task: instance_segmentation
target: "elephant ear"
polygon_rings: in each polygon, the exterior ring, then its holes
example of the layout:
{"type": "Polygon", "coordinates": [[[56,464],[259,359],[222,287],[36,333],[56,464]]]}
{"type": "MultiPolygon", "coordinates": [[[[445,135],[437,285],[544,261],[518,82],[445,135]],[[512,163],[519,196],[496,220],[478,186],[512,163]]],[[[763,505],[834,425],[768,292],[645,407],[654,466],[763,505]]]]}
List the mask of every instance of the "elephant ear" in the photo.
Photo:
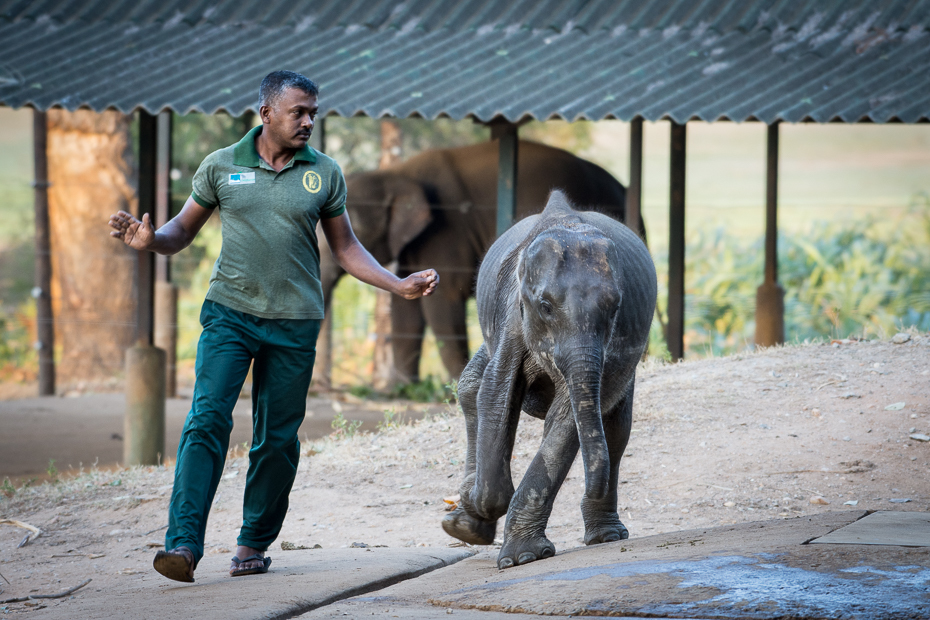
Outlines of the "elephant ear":
{"type": "Polygon", "coordinates": [[[421,186],[412,180],[401,178],[394,178],[388,182],[390,197],[390,212],[388,230],[388,241],[391,255],[396,258],[405,247],[423,232],[433,219],[429,203],[421,186]]]}

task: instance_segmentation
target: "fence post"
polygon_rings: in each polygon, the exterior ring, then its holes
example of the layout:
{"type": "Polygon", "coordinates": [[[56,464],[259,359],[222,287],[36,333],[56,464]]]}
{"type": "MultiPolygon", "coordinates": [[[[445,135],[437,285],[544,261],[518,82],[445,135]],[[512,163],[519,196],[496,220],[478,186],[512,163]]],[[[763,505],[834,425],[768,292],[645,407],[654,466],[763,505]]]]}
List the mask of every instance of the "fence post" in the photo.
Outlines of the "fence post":
{"type": "MultiPolygon", "coordinates": [[[[139,250],[137,257],[137,343],[126,354],[126,412],[124,418],[124,466],[159,464],[164,454],[166,356],[163,350],[153,346],[154,328],[154,292],[155,270],[154,253],[139,250]]],[[[145,213],[155,216],[158,148],[156,117],[144,111],[139,111],[139,165],[138,188],[139,219],[145,213]]]]}
{"type": "Polygon", "coordinates": [[[36,301],[36,341],[35,346],[38,351],[39,365],[39,396],[55,395],[54,330],[54,321],[51,296],[51,281],[52,273],[48,201],[47,114],[34,109],[33,115],[35,182],[34,210],[35,224],[35,257],[34,286],[32,294],[36,301]]]}
{"type": "Polygon", "coordinates": [[[767,126],[766,218],[765,239],[765,268],[763,284],[757,288],[755,346],[769,347],[784,343],[784,291],[778,282],[777,233],[777,196],[779,145],[779,125],[777,121],[767,126]]]}
{"type": "Polygon", "coordinates": [[[642,164],[643,146],[643,117],[636,117],[630,121],[630,160],[629,164],[630,176],[626,194],[625,215],[625,225],[639,235],[641,228],[642,164]]]}
{"type": "Polygon", "coordinates": [[[681,360],[684,355],[684,330],[685,248],[685,177],[686,155],[686,123],[679,124],[670,120],[671,126],[669,244],[669,253],[667,346],[673,360],[681,360]]]}

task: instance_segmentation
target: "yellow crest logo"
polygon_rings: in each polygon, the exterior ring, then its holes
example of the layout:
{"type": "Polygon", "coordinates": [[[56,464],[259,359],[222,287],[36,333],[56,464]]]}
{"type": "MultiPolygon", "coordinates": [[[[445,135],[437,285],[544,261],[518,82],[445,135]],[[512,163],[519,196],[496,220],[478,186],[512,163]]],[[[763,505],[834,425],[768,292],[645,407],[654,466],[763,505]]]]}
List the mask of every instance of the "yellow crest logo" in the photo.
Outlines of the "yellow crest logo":
{"type": "Polygon", "coordinates": [[[303,177],[303,186],[308,192],[314,194],[320,191],[322,184],[322,180],[319,174],[314,171],[307,171],[303,177]]]}

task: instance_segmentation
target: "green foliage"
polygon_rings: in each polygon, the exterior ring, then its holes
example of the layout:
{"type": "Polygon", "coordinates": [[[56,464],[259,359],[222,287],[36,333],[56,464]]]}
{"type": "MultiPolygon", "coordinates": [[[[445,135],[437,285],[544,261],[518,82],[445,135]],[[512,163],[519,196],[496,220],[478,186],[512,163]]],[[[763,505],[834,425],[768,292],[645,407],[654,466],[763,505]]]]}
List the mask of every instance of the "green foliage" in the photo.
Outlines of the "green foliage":
{"type": "Polygon", "coordinates": [[[38,356],[32,344],[33,338],[31,327],[35,325],[35,317],[36,307],[33,301],[25,301],[17,308],[9,309],[0,304],[0,380],[26,381],[33,379],[38,370],[38,356]]]}
{"type": "Polygon", "coordinates": [[[349,438],[355,436],[358,432],[362,424],[361,420],[347,420],[340,411],[334,418],[331,423],[332,428],[334,429],[333,436],[339,438],[349,438]]]}
{"type": "Polygon", "coordinates": [[[14,486],[8,477],[6,477],[3,482],[0,486],[0,492],[8,498],[12,498],[15,494],[16,490],[14,486]]]}
{"type": "MultiPolygon", "coordinates": [[[[930,222],[930,208],[916,204],[898,216],[882,218],[871,216],[860,220],[820,223],[804,234],[782,235],[779,241],[779,281],[785,291],[786,341],[800,341],[826,337],[885,336],[909,325],[924,331],[930,329],[930,222]]],[[[686,314],[686,342],[690,354],[728,354],[751,346],[754,335],[755,294],[763,275],[763,239],[747,242],[722,230],[700,231],[690,237],[687,249],[686,314]]],[[[659,330],[654,330],[649,352],[658,353],[662,338],[659,330]]],[[[660,282],[660,308],[666,309],[666,286],[660,282]]],[[[660,276],[665,277],[664,257],[659,257],[660,276]]]]}
{"type": "Polygon", "coordinates": [[[382,421],[378,422],[377,427],[378,432],[382,432],[400,427],[404,422],[402,413],[397,411],[397,409],[393,407],[384,411],[384,416],[382,421]]]}
{"type": "Polygon", "coordinates": [[[458,380],[453,379],[448,383],[444,385],[445,389],[450,396],[442,401],[447,405],[458,402],[458,380]]]}
{"type": "Polygon", "coordinates": [[[357,398],[366,399],[372,398],[376,393],[373,387],[367,384],[361,384],[357,385],[349,386],[348,392],[357,398]]]}
{"type": "Polygon", "coordinates": [[[55,459],[50,459],[49,464],[46,470],[47,475],[50,477],[53,482],[57,482],[59,471],[55,464],[55,459]]]}
{"type": "Polygon", "coordinates": [[[425,379],[415,382],[399,385],[392,390],[391,396],[397,398],[402,398],[419,402],[447,402],[452,396],[452,392],[449,384],[445,384],[440,380],[432,375],[428,375],[425,379]]]}

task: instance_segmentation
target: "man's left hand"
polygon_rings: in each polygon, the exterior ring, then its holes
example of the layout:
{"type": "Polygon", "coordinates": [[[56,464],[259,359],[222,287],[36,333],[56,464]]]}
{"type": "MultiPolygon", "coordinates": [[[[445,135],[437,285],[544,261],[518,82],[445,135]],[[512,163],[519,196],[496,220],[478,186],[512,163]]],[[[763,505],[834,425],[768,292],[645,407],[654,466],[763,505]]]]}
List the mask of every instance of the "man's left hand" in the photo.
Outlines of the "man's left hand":
{"type": "Polygon", "coordinates": [[[396,293],[406,299],[411,300],[416,299],[422,296],[428,296],[432,294],[439,282],[439,275],[434,269],[428,269],[423,271],[411,274],[398,283],[396,293]]]}

